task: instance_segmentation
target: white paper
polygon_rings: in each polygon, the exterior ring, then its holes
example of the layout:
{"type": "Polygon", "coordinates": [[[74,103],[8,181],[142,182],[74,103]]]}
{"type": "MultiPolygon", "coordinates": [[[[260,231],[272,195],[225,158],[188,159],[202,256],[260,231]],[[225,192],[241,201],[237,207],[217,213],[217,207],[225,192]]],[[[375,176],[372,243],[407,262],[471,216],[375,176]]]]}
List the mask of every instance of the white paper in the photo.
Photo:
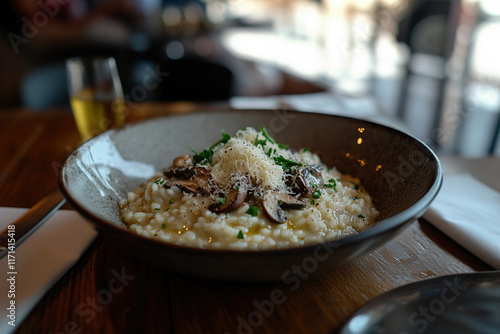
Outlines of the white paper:
{"type": "MultiPolygon", "coordinates": [[[[7,256],[0,260],[0,269],[1,273],[0,288],[0,333],[11,333],[18,327],[31,310],[43,296],[78,260],[97,235],[91,224],[75,211],[65,210],[59,210],[33,234],[19,246],[15,250],[15,269],[9,268],[9,260],[7,256]],[[15,304],[15,327],[9,324],[11,311],[8,310],[13,300],[15,304]],[[13,296],[10,281],[15,282],[13,296]],[[13,276],[14,280],[8,281],[13,276]],[[12,272],[16,274],[8,274],[12,272]]],[[[2,230],[28,209],[10,208],[0,207],[0,230],[2,230]]]]}
{"type": "Polygon", "coordinates": [[[479,258],[496,269],[500,269],[500,193],[487,186],[468,174],[445,175],[442,188],[429,209],[423,217],[479,258]]]}

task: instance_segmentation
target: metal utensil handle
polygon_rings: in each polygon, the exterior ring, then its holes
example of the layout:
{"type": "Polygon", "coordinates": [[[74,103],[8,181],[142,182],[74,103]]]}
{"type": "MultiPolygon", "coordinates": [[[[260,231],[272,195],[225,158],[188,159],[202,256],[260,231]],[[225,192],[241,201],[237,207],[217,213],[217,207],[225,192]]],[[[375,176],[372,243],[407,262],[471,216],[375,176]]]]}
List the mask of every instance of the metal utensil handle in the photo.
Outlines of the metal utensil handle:
{"type": "Polygon", "coordinates": [[[14,244],[16,248],[39,227],[55,213],[65,202],[65,198],[58,188],[56,188],[47,195],[28,211],[1,232],[0,233],[0,259],[8,253],[8,247],[14,244]]]}

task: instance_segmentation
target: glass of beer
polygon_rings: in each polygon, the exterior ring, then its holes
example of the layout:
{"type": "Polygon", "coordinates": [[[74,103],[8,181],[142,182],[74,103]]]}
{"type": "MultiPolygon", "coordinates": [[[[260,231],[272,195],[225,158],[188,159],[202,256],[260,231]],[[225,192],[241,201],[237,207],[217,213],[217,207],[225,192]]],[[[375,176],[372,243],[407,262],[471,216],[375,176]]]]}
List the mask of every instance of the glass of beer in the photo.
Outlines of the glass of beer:
{"type": "Polygon", "coordinates": [[[96,58],[71,58],[66,61],[66,65],[68,85],[71,106],[77,127],[83,140],[85,141],[109,129],[123,126],[125,121],[125,107],[123,93],[115,59],[113,58],[94,57],[96,58]]]}

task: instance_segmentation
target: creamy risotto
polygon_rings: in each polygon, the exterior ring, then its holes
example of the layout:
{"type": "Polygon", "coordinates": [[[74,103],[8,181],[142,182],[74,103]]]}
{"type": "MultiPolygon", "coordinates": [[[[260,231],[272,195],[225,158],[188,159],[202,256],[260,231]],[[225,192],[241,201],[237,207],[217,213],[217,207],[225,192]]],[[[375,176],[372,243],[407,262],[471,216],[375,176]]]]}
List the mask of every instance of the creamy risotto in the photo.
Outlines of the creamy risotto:
{"type": "Polygon", "coordinates": [[[324,165],[318,156],[307,149],[296,151],[276,142],[264,129],[247,128],[237,132],[233,137],[222,131],[222,139],[203,151],[175,158],[171,167],[154,176],[120,202],[121,217],[130,229],[140,235],[176,244],[202,248],[235,249],[267,249],[292,247],[332,240],[356,233],[375,222],[378,214],[370,196],[357,179],[324,165]]]}

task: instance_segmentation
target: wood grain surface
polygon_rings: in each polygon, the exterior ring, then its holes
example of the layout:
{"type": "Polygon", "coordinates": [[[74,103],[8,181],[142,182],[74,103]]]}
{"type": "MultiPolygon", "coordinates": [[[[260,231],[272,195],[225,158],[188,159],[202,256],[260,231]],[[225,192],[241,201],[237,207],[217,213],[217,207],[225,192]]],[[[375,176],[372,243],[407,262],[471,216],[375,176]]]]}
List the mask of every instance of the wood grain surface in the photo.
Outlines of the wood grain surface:
{"type": "MultiPolygon", "coordinates": [[[[81,258],[47,293],[34,308],[24,322],[17,327],[17,334],[46,333],[287,333],[336,333],[350,315],[371,299],[398,286],[428,278],[448,274],[472,272],[492,269],[424,220],[413,223],[389,243],[368,255],[330,272],[317,275],[306,275],[293,282],[277,282],[249,284],[213,281],[178,275],[149,265],[141,256],[131,257],[113,242],[98,237],[81,258]]],[[[79,137],[71,113],[61,110],[54,110],[39,114],[17,110],[0,113],[0,206],[31,207],[57,184],[57,169],[67,154],[79,144],[79,137]]],[[[182,112],[194,108],[187,103],[166,106],[144,105],[131,112],[128,120],[136,120],[174,112],[182,112]]]]}

